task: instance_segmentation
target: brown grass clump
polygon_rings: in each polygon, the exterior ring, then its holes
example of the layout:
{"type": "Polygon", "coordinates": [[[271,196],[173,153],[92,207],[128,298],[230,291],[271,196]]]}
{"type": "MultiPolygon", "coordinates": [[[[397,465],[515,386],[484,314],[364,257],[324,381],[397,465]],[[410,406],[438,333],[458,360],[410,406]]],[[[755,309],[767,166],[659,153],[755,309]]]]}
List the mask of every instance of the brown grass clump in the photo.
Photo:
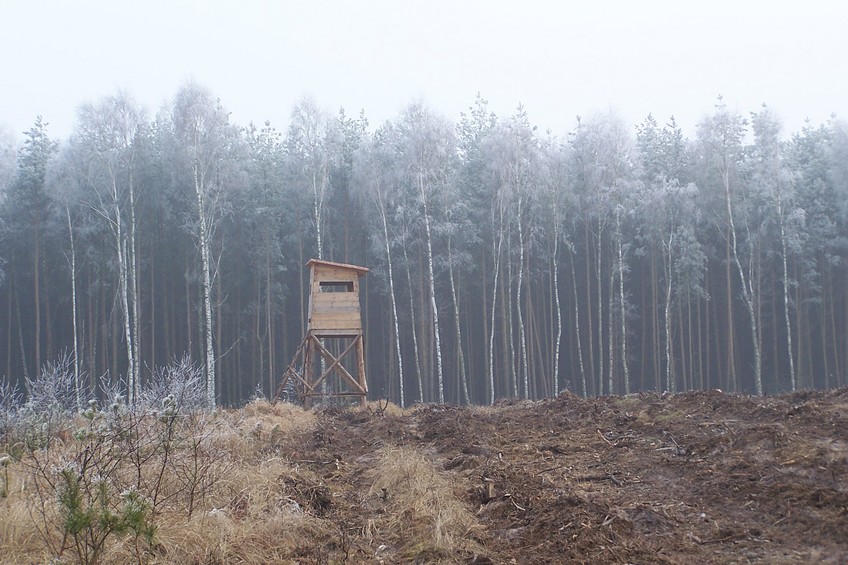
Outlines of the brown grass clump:
{"type": "Polygon", "coordinates": [[[377,460],[366,475],[373,482],[368,494],[369,499],[379,501],[383,508],[383,517],[375,521],[374,544],[383,544],[402,553],[404,558],[425,557],[429,560],[447,558],[456,551],[470,550],[472,543],[466,536],[476,523],[471,513],[456,494],[450,480],[436,468],[424,453],[417,449],[409,447],[388,447],[379,451],[377,460]]]}
{"type": "Polygon", "coordinates": [[[356,405],[350,408],[351,411],[355,413],[361,413],[363,412],[383,416],[392,416],[399,417],[405,414],[405,410],[396,404],[385,400],[381,401],[369,401],[362,405],[356,405]]]}
{"type": "Polygon", "coordinates": [[[300,439],[312,432],[317,424],[317,415],[296,405],[281,402],[272,404],[266,400],[259,399],[251,402],[241,409],[223,411],[216,414],[210,429],[214,429],[210,441],[215,447],[227,453],[230,460],[239,463],[266,458],[270,452],[279,451],[298,444],[300,439]]]}
{"type": "Polygon", "coordinates": [[[317,417],[315,413],[295,404],[280,402],[272,404],[263,398],[249,402],[242,410],[235,412],[239,418],[236,426],[243,432],[251,434],[255,439],[266,441],[273,441],[284,436],[291,436],[311,432],[316,427],[317,417]]]}

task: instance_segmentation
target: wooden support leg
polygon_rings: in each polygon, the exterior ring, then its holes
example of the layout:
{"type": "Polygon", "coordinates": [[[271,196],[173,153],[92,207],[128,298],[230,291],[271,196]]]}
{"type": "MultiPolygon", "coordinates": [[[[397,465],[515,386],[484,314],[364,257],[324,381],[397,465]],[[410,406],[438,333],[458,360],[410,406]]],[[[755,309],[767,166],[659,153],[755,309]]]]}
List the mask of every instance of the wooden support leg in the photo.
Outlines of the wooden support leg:
{"type": "Polygon", "coordinates": [[[360,396],[360,404],[364,405],[367,400],[367,384],[365,370],[364,343],[364,336],[361,334],[356,337],[357,347],[358,381],[361,388],[365,393],[360,396]]]}

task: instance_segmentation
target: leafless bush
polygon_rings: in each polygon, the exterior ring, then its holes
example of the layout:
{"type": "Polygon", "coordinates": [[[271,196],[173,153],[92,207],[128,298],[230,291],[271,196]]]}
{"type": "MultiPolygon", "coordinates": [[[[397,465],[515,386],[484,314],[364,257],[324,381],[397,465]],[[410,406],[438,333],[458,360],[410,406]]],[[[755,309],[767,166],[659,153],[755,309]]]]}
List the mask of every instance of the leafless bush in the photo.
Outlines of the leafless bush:
{"type": "Polygon", "coordinates": [[[156,368],[140,394],[139,403],[142,407],[153,410],[161,410],[166,399],[172,399],[177,411],[183,414],[206,408],[205,381],[202,368],[186,355],[166,366],[156,368]]]}
{"type": "Polygon", "coordinates": [[[127,392],[126,381],[119,379],[111,379],[108,372],[100,378],[99,387],[104,407],[125,407],[127,403],[127,392]]]}
{"type": "Polygon", "coordinates": [[[27,399],[23,409],[50,419],[65,416],[72,414],[77,410],[78,394],[76,386],[72,359],[69,354],[64,354],[56,361],[45,364],[35,378],[26,380],[27,399]]]}
{"type": "Polygon", "coordinates": [[[12,383],[5,378],[0,381],[0,451],[8,451],[12,438],[17,435],[17,425],[18,419],[17,415],[22,402],[22,398],[17,385],[12,383]]]}

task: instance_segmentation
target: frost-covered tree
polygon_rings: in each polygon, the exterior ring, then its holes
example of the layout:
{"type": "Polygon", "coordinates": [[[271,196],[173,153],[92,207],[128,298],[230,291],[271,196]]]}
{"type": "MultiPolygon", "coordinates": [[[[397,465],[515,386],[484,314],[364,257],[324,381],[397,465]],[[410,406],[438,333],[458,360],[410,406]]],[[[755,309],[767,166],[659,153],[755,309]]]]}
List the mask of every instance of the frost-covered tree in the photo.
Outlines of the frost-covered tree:
{"type": "Polygon", "coordinates": [[[624,286],[625,275],[628,269],[626,261],[625,217],[631,205],[631,198],[636,186],[633,174],[632,141],[622,121],[614,115],[600,115],[579,121],[570,141],[575,188],[582,214],[587,248],[584,260],[587,266],[587,298],[594,291],[594,297],[587,299],[587,304],[593,304],[595,317],[587,316],[589,323],[589,356],[597,366],[595,377],[596,392],[600,393],[605,389],[611,394],[616,365],[615,346],[618,342],[619,362],[623,373],[622,388],[626,390],[629,386],[626,345],[627,298],[624,286]],[[594,290],[588,279],[590,272],[594,275],[594,290]]]}
{"type": "Polygon", "coordinates": [[[340,133],[337,122],[317,106],[313,99],[307,97],[300,101],[292,111],[286,144],[297,184],[302,187],[310,195],[311,205],[310,219],[314,230],[315,250],[318,259],[324,259],[327,206],[331,168],[338,157],[341,143],[340,133]]]}
{"type": "Polygon", "coordinates": [[[84,161],[83,170],[87,192],[81,197],[84,202],[107,227],[113,240],[119,289],[118,293],[127,353],[127,386],[128,402],[134,403],[140,387],[140,315],[138,241],[138,217],[137,161],[140,146],[147,130],[145,113],[126,92],[119,92],[97,102],[83,105],[80,110],[73,143],[79,145],[78,153],[84,161]]]}
{"type": "MultiPolygon", "coordinates": [[[[361,198],[367,199],[373,205],[376,216],[376,237],[385,261],[385,272],[391,305],[394,342],[397,357],[398,391],[399,403],[402,408],[406,406],[406,400],[401,333],[395,284],[393,250],[395,243],[393,220],[396,216],[399,194],[397,187],[396,157],[392,140],[393,129],[390,123],[376,132],[372,140],[359,152],[355,175],[361,198]]],[[[420,371],[417,376],[421,391],[420,371]]]]}
{"type": "MultiPolygon", "coordinates": [[[[478,93],[473,105],[461,114],[456,128],[460,166],[456,180],[458,190],[466,201],[473,203],[469,211],[473,222],[477,224],[480,234],[479,243],[491,249],[491,272],[492,285],[490,305],[487,301],[489,294],[485,284],[481,290],[483,297],[483,341],[488,349],[485,359],[487,379],[486,385],[488,404],[494,404],[496,396],[495,329],[499,287],[501,250],[504,232],[503,214],[500,199],[492,194],[491,186],[497,184],[490,180],[486,149],[497,126],[497,117],[489,110],[488,102],[478,93]]],[[[485,261],[488,251],[484,248],[478,254],[485,261]]],[[[488,270],[485,265],[481,265],[481,270],[488,270]]]]}
{"type": "MultiPolygon", "coordinates": [[[[553,394],[558,396],[560,389],[560,352],[564,328],[559,274],[560,268],[560,244],[564,243],[570,254],[574,250],[574,245],[567,228],[567,219],[576,214],[576,202],[569,178],[569,146],[560,142],[556,137],[550,136],[542,146],[544,167],[542,171],[540,193],[540,219],[545,228],[550,258],[551,282],[555,314],[552,331],[556,334],[553,343],[553,365],[551,377],[553,394]]],[[[576,300],[573,305],[577,308],[575,329],[580,371],[581,391],[586,394],[586,376],[580,341],[579,318],[579,306],[576,300]]]]}
{"type": "MultiPolygon", "coordinates": [[[[757,281],[760,237],[757,202],[739,172],[745,157],[743,142],[747,129],[747,121],[735,112],[728,109],[720,98],[714,113],[698,125],[698,136],[706,163],[712,172],[716,188],[721,191],[724,208],[724,214],[718,227],[726,242],[728,269],[735,269],[741,297],[750,321],[751,347],[754,355],[753,382],[756,394],[763,394],[761,332],[758,316],[759,286],[757,281]]],[[[728,272],[728,329],[730,333],[728,342],[733,348],[733,330],[732,299],[735,294],[728,272]]],[[[731,365],[730,384],[732,388],[737,388],[732,348],[728,358],[731,365]]]]}
{"type": "Polygon", "coordinates": [[[434,265],[434,251],[435,225],[444,193],[452,181],[456,163],[456,144],[452,125],[446,120],[435,114],[422,103],[413,103],[405,108],[396,126],[398,131],[397,139],[401,173],[406,187],[414,197],[423,223],[429,300],[436,362],[437,396],[439,402],[444,404],[444,377],[439,319],[439,302],[437,298],[434,265]]]}
{"type": "Polygon", "coordinates": [[[268,121],[260,129],[251,123],[245,131],[248,159],[246,170],[248,179],[246,189],[235,196],[234,212],[243,218],[233,226],[233,237],[252,242],[247,248],[247,263],[251,267],[238,279],[255,289],[255,293],[247,302],[255,320],[254,340],[258,351],[259,375],[262,383],[267,380],[267,394],[273,394],[277,368],[276,352],[278,339],[275,318],[281,311],[282,290],[278,274],[285,268],[283,262],[283,232],[290,215],[284,195],[284,167],[285,157],[282,136],[268,121]],[[255,277],[255,282],[248,282],[250,274],[255,277]]]}
{"type": "MultiPolygon", "coordinates": [[[[689,301],[691,295],[702,296],[701,284],[706,260],[697,237],[700,213],[697,207],[697,187],[691,183],[684,184],[680,163],[682,152],[682,134],[673,119],[661,129],[651,115],[637,128],[636,139],[644,191],[637,207],[640,223],[641,242],[650,258],[651,272],[656,273],[654,257],[660,256],[663,283],[662,314],[663,382],[656,381],[655,386],[673,392],[679,389],[675,368],[672,314],[674,302],[689,301]]],[[[659,336],[655,333],[652,340],[655,348],[660,347],[659,336]]],[[[660,304],[654,304],[653,309],[660,310],[660,304]]]]}
{"type": "Polygon", "coordinates": [[[530,240],[532,222],[531,217],[539,186],[537,175],[540,156],[539,142],[524,108],[520,105],[514,115],[499,124],[492,133],[486,146],[487,156],[493,180],[496,184],[496,200],[499,229],[498,239],[502,243],[505,235],[507,246],[507,266],[506,283],[507,287],[506,318],[510,352],[510,369],[513,395],[530,398],[530,377],[524,307],[522,303],[526,282],[526,257],[530,240]],[[518,333],[518,356],[514,352],[511,321],[514,312],[518,333]],[[514,258],[512,246],[513,227],[516,240],[514,258]],[[513,268],[517,272],[512,276],[513,268]]]}
{"type": "Polygon", "coordinates": [[[199,250],[202,287],[203,317],[205,332],[205,360],[207,401],[210,408],[216,405],[216,357],[214,337],[213,296],[213,285],[218,274],[220,251],[215,251],[214,240],[222,219],[229,209],[227,194],[228,183],[232,182],[232,160],[239,147],[240,141],[237,129],[229,122],[229,115],[208,90],[194,83],[189,83],[177,93],[173,106],[173,125],[175,136],[179,142],[184,166],[189,170],[195,202],[194,215],[189,224],[199,250]]]}
{"type": "MultiPolygon", "coordinates": [[[[46,234],[51,202],[46,190],[46,179],[48,167],[59,145],[47,135],[47,123],[39,116],[30,130],[26,132],[23,144],[19,152],[16,173],[5,199],[7,219],[20,255],[12,257],[13,269],[28,262],[31,267],[33,309],[32,315],[34,327],[32,331],[33,363],[33,372],[37,374],[42,364],[42,324],[43,320],[42,307],[46,234]]],[[[24,375],[29,373],[22,334],[21,337],[21,352],[24,375]]],[[[19,333],[23,333],[18,309],[19,333]]]]}
{"type": "Polygon", "coordinates": [[[790,278],[789,266],[791,257],[801,252],[804,246],[805,231],[805,211],[797,205],[792,176],[784,157],[784,144],[780,139],[781,124],[769,109],[764,105],[760,112],[752,113],[751,122],[754,141],[751,149],[750,164],[752,175],[751,181],[767,202],[776,220],[777,240],[777,255],[780,261],[783,319],[785,327],[786,352],[789,365],[789,387],[793,392],[797,386],[795,354],[793,343],[796,331],[790,312],[792,305],[790,297],[792,289],[798,282],[790,278]]]}

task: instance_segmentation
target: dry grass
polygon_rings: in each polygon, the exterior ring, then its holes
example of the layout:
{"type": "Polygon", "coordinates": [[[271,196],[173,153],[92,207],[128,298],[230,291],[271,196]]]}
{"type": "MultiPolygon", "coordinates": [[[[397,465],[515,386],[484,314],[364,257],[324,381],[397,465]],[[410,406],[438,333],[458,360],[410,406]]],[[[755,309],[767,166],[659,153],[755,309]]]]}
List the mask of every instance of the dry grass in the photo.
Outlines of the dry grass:
{"type": "Polygon", "coordinates": [[[450,480],[440,471],[436,469],[430,459],[422,451],[408,447],[390,447],[380,451],[373,467],[366,473],[372,484],[367,497],[379,500],[383,508],[383,515],[375,524],[374,540],[376,544],[384,544],[397,550],[406,558],[424,557],[428,559],[436,559],[461,549],[471,549],[472,544],[468,538],[469,533],[475,524],[474,518],[463,502],[459,499],[450,480]]]}
{"type": "MultiPolygon", "coordinates": [[[[464,488],[451,482],[444,472],[437,469],[426,451],[405,447],[387,448],[369,454],[365,472],[352,484],[338,469],[352,471],[362,463],[336,461],[334,465],[303,465],[298,458],[318,426],[320,415],[289,404],[255,401],[243,409],[193,415],[180,430],[180,449],[169,455],[175,470],[161,477],[160,498],[150,519],[155,526],[153,546],[130,535],[113,535],[105,545],[97,563],[143,563],[157,565],[237,563],[247,565],[270,563],[339,562],[376,550],[385,561],[418,559],[433,562],[456,560],[457,552],[473,551],[476,545],[467,538],[476,521],[455,490],[464,488]],[[177,476],[196,462],[202,467],[205,478],[189,506],[183,477],[177,476]],[[361,501],[375,513],[366,521],[347,513],[361,501]]],[[[44,534],[44,519],[31,509],[36,496],[33,488],[38,477],[32,467],[16,461],[9,468],[9,496],[0,500],[0,564],[45,563],[53,558],[43,535],[52,536],[54,547],[60,547],[61,519],[54,495],[41,496],[48,506],[48,534],[44,534]]],[[[51,444],[48,467],[76,457],[86,445],[70,436],[51,444]]],[[[375,403],[350,410],[384,414],[403,414],[395,404],[375,403]]],[[[122,469],[111,478],[119,485],[134,484],[133,467],[122,469]]],[[[142,468],[144,485],[154,484],[159,468],[142,468]]],[[[63,562],[74,562],[71,548],[61,554],[63,562]]],[[[142,426],[160,426],[155,418],[142,420],[142,426]]]]}
{"type": "Polygon", "coordinates": [[[23,482],[26,475],[25,471],[20,463],[11,464],[9,471],[10,487],[8,497],[0,499],[0,564],[17,564],[35,561],[40,562],[46,562],[50,555],[45,552],[44,543],[37,531],[29,509],[31,503],[25,490],[23,482]]]}
{"type": "MultiPolygon", "coordinates": [[[[197,454],[189,447],[170,455],[172,465],[184,465],[177,470],[189,472],[191,465],[198,464],[205,479],[199,484],[192,508],[187,506],[183,478],[169,472],[159,479],[162,498],[153,517],[156,530],[154,548],[144,547],[143,541],[116,535],[107,545],[98,563],[144,562],[165,565],[190,563],[205,564],[237,562],[245,564],[286,563],[299,554],[309,554],[309,542],[330,539],[335,528],[314,516],[288,485],[313,481],[313,477],[305,477],[274,453],[282,442],[294,441],[314,428],[317,416],[294,405],[255,401],[242,410],[197,414],[180,441],[180,446],[197,445],[197,454]]],[[[31,511],[35,498],[33,469],[19,461],[8,467],[9,495],[0,499],[0,564],[50,561],[51,556],[44,535],[49,535],[59,541],[61,520],[54,507],[58,508],[52,495],[45,500],[53,532],[39,534],[39,515],[31,511]]],[[[53,442],[44,469],[72,458],[82,447],[69,433],[53,442]]],[[[155,464],[142,470],[144,484],[153,484],[159,470],[155,464]]],[[[124,482],[126,473],[122,471],[115,475],[116,480],[124,482]]],[[[156,419],[151,419],[142,425],[157,426],[156,419]]],[[[61,557],[66,561],[71,557],[68,551],[61,557]]]]}
{"type": "Polygon", "coordinates": [[[355,413],[359,413],[366,412],[370,414],[401,417],[406,411],[396,404],[389,401],[384,400],[382,401],[369,401],[363,405],[354,405],[349,409],[355,413]]]}

